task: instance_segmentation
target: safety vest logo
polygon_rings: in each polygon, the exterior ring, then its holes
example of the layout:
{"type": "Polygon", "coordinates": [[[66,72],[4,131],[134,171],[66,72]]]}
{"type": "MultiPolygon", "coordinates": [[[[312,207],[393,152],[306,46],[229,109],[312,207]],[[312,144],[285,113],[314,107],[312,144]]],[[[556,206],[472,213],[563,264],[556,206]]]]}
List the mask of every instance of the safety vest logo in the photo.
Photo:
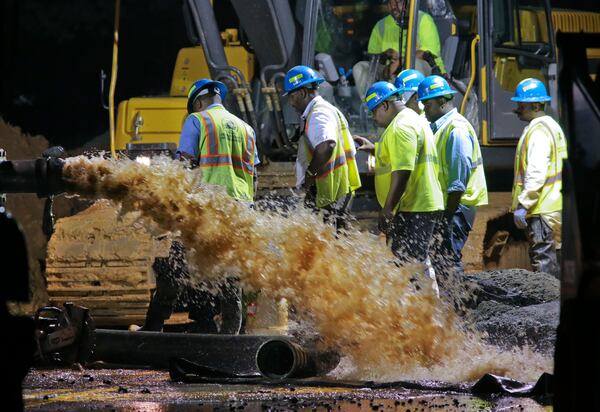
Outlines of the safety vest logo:
{"type": "Polygon", "coordinates": [[[236,126],[234,122],[232,120],[228,119],[224,122],[224,126],[229,129],[234,129],[236,126]]]}

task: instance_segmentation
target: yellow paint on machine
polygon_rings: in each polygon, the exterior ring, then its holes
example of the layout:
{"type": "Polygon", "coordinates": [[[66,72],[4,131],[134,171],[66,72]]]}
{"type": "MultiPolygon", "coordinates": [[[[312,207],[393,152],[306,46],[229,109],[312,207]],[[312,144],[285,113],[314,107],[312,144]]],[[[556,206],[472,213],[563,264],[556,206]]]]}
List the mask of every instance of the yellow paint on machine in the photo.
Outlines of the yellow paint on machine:
{"type": "MultiPolygon", "coordinates": [[[[192,83],[201,78],[209,78],[211,77],[202,47],[190,47],[179,50],[174,68],[170,90],[170,96],[177,97],[187,97],[187,92],[192,83]]],[[[253,78],[254,74],[254,55],[249,53],[242,47],[238,45],[224,46],[225,55],[229,65],[239,68],[247,81],[253,78]]]]}
{"type": "Polygon", "coordinates": [[[178,143],[182,127],[187,115],[187,99],[182,97],[143,97],[139,98],[132,98],[119,104],[115,144],[117,150],[124,150],[127,143],[178,143]],[[136,119],[141,122],[136,137],[136,119]]]}
{"type": "MultiPolygon", "coordinates": [[[[187,115],[187,93],[193,82],[201,78],[211,78],[205,56],[202,47],[181,48],[178,53],[173,73],[169,96],[163,97],[138,97],[123,101],[119,104],[118,111],[115,138],[115,150],[125,150],[128,143],[171,143],[178,144],[183,123],[187,115]]],[[[239,68],[246,80],[252,79],[254,75],[254,55],[245,50],[237,40],[237,33],[224,32],[221,37],[227,37],[224,49],[227,60],[230,65],[239,68]]]]}
{"type": "Polygon", "coordinates": [[[487,82],[486,71],[486,67],[485,65],[481,67],[481,100],[482,104],[487,102],[487,82]]]}

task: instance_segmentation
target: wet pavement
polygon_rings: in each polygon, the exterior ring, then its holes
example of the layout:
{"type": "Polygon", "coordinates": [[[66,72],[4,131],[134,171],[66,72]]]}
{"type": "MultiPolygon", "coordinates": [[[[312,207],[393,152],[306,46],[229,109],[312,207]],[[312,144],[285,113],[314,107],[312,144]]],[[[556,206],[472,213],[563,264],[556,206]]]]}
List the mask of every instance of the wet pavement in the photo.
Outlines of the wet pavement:
{"type": "Polygon", "coordinates": [[[23,384],[25,406],[28,411],[92,410],[97,411],[323,411],[544,411],[551,411],[551,407],[542,406],[532,399],[526,398],[497,397],[483,398],[463,393],[427,391],[399,388],[387,389],[353,388],[330,386],[294,386],[283,383],[280,387],[256,384],[247,385],[195,384],[171,382],[168,373],[163,371],[111,369],[88,370],[58,369],[32,369],[23,384]]]}

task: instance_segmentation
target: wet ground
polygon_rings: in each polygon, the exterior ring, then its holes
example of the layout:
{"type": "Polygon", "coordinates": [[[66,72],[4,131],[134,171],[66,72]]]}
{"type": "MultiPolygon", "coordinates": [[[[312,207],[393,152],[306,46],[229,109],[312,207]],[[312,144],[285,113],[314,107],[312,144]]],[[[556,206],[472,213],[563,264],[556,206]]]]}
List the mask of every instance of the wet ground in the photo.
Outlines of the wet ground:
{"type": "Polygon", "coordinates": [[[293,386],[285,383],[278,386],[256,385],[185,384],[171,382],[167,372],[143,370],[108,370],[33,369],[26,378],[23,385],[26,410],[31,411],[91,410],[96,411],[320,411],[530,411],[546,411],[552,408],[542,406],[532,399],[504,397],[481,398],[465,393],[409,390],[404,388],[382,389],[351,389],[340,386],[293,386]]]}

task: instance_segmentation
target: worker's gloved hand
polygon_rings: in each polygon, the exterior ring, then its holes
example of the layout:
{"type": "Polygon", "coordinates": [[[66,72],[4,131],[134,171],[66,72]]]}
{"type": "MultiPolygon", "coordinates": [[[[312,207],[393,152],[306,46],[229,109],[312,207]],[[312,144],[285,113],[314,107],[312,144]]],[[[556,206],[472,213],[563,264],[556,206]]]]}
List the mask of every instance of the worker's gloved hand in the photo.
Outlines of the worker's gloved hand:
{"type": "Polygon", "coordinates": [[[520,206],[513,212],[513,216],[514,222],[517,228],[521,229],[525,229],[527,227],[527,223],[526,218],[527,210],[521,206],[520,206]]]}

